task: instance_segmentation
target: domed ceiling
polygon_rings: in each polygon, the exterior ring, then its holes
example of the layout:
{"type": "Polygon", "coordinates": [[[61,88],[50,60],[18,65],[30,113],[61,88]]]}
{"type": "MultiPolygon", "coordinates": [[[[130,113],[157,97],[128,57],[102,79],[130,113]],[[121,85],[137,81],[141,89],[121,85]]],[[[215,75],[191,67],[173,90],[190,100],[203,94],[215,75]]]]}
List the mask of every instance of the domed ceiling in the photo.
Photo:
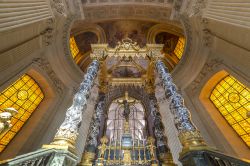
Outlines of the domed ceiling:
{"type": "MultiPolygon", "coordinates": [[[[91,62],[90,54],[91,52],[91,44],[104,43],[108,43],[109,47],[115,48],[116,44],[123,39],[128,38],[137,43],[140,47],[144,47],[147,43],[151,43],[164,44],[162,51],[165,56],[164,61],[170,71],[175,67],[181,58],[184,50],[185,40],[182,30],[174,31],[167,25],[161,24],[154,22],[147,21],[125,20],[116,20],[114,21],[108,21],[96,23],[84,23],[85,26],[81,27],[78,27],[72,30],[72,34],[70,40],[70,46],[72,55],[75,61],[82,70],[85,71],[87,67],[91,62]],[[75,29],[78,29],[77,32],[75,29]]],[[[128,68],[127,70],[125,66],[124,69],[120,69],[116,72],[123,73],[131,74],[133,70],[128,68]]],[[[114,73],[112,74],[118,74],[114,73]]]]}

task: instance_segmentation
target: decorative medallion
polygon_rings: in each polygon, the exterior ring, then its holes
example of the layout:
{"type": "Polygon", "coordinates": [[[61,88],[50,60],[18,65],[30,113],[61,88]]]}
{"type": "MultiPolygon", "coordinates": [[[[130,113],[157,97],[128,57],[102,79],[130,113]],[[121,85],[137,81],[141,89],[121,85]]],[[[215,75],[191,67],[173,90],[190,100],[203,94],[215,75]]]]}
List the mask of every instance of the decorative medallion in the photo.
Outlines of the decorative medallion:
{"type": "Polygon", "coordinates": [[[24,89],[20,90],[17,92],[17,98],[20,100],[26,100],[28,98],[28,94],[27,90],[22,90],[24,89]]]}
{"type": "Polygon", "coordinates": [[[228,95],[228,100],[233,103],[235,103],[239,102],[240,98],[239,94],[237,92],[233,92],[228,95]]]}

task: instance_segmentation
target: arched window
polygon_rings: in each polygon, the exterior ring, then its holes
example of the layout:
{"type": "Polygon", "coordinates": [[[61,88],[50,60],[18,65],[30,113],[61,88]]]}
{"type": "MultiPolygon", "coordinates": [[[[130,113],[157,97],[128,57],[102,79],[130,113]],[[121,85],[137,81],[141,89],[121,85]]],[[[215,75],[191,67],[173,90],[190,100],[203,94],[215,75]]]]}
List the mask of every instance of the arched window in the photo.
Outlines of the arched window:
{"type": "Polygon", "coordinates": [[[33,112],[38,106],[43,99],[44,95],[42,91],[38,85],[29,75],[25,74],[22,76],[16,81],[11,85],[4,90],[0,95],[0,111],[2,111],[2,109],[11,107],[15,108],[18,112],[11,120],[11,124],[13,125],[8,131],[0,135],[0,152],[2,152],[8,144],[14,137],[29,118],[33,112]]]}
{"type": "Polygon", "coordinates": [[[229,124],[241,138],[250,148],[250,118],[248,117],[247,116],[247,112],[250,111],[250,90],[235,78],[230,75],[228,75],[217,84],[213,90],[210,96],[210,99],[214,105],[229,124]]]}
{"type": "Polygon", "coordinates": [[[70,48],[73,59],[74,58],[78,55],[79,51],[78,47],[74,38],[75,37],[71,37],[70,40],[70,48]]]}
{"type": "Polygon", "coordinates": [[[182,56],[184,51],[185,43],[185,38],[181,37],[179,37],[178,41],[174,50],[174,54],[176,55],[178,59],[181,59],[182,56]]]}

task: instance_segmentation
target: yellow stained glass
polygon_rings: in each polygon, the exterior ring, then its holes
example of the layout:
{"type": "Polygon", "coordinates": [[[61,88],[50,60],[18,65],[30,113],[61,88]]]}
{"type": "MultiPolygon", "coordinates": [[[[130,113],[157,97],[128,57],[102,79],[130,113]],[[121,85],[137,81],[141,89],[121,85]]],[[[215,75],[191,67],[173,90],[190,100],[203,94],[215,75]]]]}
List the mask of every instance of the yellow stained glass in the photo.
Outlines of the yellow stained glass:
{"type": "Polygon", "coordinates": [[[1,145],[0,146],[0,152],[2,152],[4,150],[5,146],[1,145]]]}
{"type": "Polygon", "coordinates": [[[31,116],[31,114],[37,107],[43,99],[44,95],[42,91],[38,85],[29,75],[26,74],[21,77],[15,82],[4,90],[0,95],[0,110],[2,113],[2,109],[11,107],[15,108],[18,112],[11,120],[12,127],[6,132],[1,135],[0,136],[0,152],[2,152],[9,142],[13,139],[16,134],[22,127],[25,123],[27,119],[31,116]]]}
{"type": "Polygon", "coordinates": [[[70,48],[73,59],[74,58],[78,55],[79,51],[78,47],[73,36],[72,38],[71,36],[70,41],[70,48]]]}
{"type": "Polygon", "coordinates": [[[182,56],[184,51],[185,43],[185,38],[181,37],[179,37],[179,39],[174,50],[174,54],[179,58],[177,59],[181,59],[182,56]]]}
{"type": "Polygon", "coordinates": [[[242,84],[237,79],[230,75],[228,75],[217,84],[212,92],[210,96],[210,99],[219,111],[229,124],[249,147],[250,147],[250,118],[248,117],[247,116],[247,112],[250,111],[250,89],[242,84]]]}

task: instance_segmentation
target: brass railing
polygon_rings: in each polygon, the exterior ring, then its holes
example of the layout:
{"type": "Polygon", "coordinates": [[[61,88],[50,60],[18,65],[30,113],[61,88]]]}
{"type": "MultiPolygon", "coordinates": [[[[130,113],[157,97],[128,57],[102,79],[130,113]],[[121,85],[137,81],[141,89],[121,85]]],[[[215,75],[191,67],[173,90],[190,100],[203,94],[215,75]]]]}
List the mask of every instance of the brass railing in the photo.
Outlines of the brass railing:
{"type": "Polygon", "coordinates": [[[158,165],[158,161],[156,157],[155,145],[154,144],[154,139],[150,137],[147,139],[147,143],[146,141],[140,143],[139,141],[135,143],[135,142],[130,146],[126,146],[122,145],[122,141],[113,141],[108,145],[106,145],[108,141],[104,136],[101,140],[101,143],[98,147],[98,157],[95,163],[95,164],[100,166],[105,165],[105,166],[118,165],[146,165],[144,166],[151,165],[158,165]]]}
{"type": "MultiPolygon", "coordinates": [[[[107,146],[107,151],[106,149],[105,154],[103,160],[101,161],[103,165],[122,165],[126,164],[135,165],[151,165],[152,161],[150,154],[149,150],[148,152],[148,147],[135,147],[132,149],[118,149],[114,146],[107,146]],[[130,157],[127,157],[126,159],[126,155],[130,155],[130,157]]],[[[97,163],[98,165],[98,162],[97,163]]]]}

